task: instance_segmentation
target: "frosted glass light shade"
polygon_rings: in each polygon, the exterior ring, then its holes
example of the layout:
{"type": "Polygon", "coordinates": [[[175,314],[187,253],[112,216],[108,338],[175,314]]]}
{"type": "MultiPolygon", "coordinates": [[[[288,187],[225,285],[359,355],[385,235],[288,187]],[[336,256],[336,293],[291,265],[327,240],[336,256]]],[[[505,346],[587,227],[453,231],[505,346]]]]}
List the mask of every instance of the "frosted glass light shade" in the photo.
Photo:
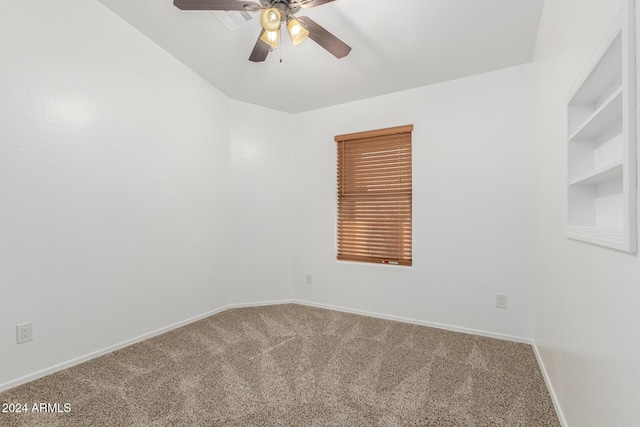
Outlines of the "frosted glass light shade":
{"type": "Polygon", "coordinates": [[[261,40],[269,45],[274,49],[278,47],[277,46],[279,35],[279,30],[275,31],[264,31],[264,32],[260,38],[260,40],[261,40]]]}
{"type": "Polygon", "coordinates": [[[301,43],[306,39],[309,34],[309,31],[301,25],[297,19],[294,18],[289,21],[287,25],[288,31],[294,45],[297,45],[301,43]]]}
{"type": "Polygon", "coordinates": [[[266,9],[261,12],[260,21],[263,28],[267,31],[276,32],[280,27],[281,19],[281,15],[279,10],[275,8],[269,8],[271,9],[266,9]]]}

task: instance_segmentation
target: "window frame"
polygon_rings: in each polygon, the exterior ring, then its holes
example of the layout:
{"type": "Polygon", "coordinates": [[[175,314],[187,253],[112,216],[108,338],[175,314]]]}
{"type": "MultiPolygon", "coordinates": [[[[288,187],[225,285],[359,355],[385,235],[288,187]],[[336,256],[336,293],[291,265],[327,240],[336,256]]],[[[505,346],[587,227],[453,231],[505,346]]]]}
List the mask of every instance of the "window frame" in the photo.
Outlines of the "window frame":
{"type": "Polygon", "coordinates": [[[336,261],[369,263],[386,265],[413,266],[413,134],[413,125],[395,127],[335,136],[336,152],[336,261]],[[387,170],[387,157],[399,165],[395,175],[384,173],[382,178],[377,177],[370,180],[371,171],[382,166],[387,170]],[[380,212],[394,214],[381,220],[380,212]],[[362,219],[363,210],[367,213],[374,218],[362,219]],[[357,192],[354,188],[364,189],[365,193],[357,192]],[[367,151],[366,143],[370,144],[371,149],[367,151]],[[349,143],[348,155],[344,150],[349,143]],[[389,197],[390,202],[383,198],[389,197]],[[362,163],[368,164],[363,168],[362,163]]]}

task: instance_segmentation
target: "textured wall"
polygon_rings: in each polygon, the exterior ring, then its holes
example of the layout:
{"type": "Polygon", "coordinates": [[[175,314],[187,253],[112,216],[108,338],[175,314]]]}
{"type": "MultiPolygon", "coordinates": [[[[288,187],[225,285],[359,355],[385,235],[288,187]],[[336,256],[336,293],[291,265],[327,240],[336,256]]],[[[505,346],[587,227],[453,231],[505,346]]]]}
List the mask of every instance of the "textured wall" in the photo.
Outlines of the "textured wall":
{"type": "Polygon", "coordinates": [[[580,0],[556,0],[546,2],[540,27],[535,59],[536,115],[538,124],[535,141],[537,153],[537,211],[536,244],[538,261],[535,288],[535,339],[568,425],[573,426],[640,426],[640,408],[637,403],[640,392],[640,342],[637,338],[640,322],[638,303],[640,299],[640,264],[637,254],[630,254],[567,239],[563,233],[565,209],[566,155],[566,116],[565,97],[622,6],[622,0],[591,0],[588,7],[580,0]]]}
{"type": "Polygon", "coordinates": [[[295,148],[295,297],[304,300],[519,337],[529,337],[531,333],[530,291],[532,283],[533,226],[532,67],[525,65],[463,79],[296,115],[299,136],[295,148]],[[335,228],[336,196],[335,135],[413,123],[414,223],[413,247],[414,263],[412,268],[335,261],[335,228]],[[508,310],[495,309],[495,293],[508,293],[508,310]],[[304,284],[306,271],[313,274],[313,285],[304,284]]]}
{"type": "Polygon", "coordinates": [[[3,2],[0,11],[0,201],[0,384],[73,359],[227,305],[228,270],[229,134],[229,100],[96,1],[73,0],[59,2],[33,1],[3,2]],[[15,343],[15,324],[33,321],[34,341],[19,345],[15,343]]]}
{"type": "Polygon", "coordinates": [[[292,299],[293,255],[293,150],[295,141],[294,115],[233,100],[231,114],[230,178],[231,182],[231,227],[232,231],[230,269],[233,281],[229,291],[230,302],[237,304],[292,299]]]}

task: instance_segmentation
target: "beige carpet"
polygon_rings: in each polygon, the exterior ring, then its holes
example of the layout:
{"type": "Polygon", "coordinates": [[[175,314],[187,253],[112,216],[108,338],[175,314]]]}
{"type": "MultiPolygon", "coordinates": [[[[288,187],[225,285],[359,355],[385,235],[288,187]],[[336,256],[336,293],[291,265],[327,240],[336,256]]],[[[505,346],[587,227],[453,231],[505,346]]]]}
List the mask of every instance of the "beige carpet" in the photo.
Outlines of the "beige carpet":
{"type": "Polygon", "coordinates": [[[293,304],[228,310],[197,322],[13,389],[0,394],[0,402],[28,404],[28,414],[0,414],[0,425],[93,426],[269,426],[370,426],[559,426],[557,417],[531,347],[527,345],[293,304]],[[58,403],[61,413],[31,413],[33,403],[58,403]],[[64,413],[64,403],[70,404],[70,412],[64,413]]]}

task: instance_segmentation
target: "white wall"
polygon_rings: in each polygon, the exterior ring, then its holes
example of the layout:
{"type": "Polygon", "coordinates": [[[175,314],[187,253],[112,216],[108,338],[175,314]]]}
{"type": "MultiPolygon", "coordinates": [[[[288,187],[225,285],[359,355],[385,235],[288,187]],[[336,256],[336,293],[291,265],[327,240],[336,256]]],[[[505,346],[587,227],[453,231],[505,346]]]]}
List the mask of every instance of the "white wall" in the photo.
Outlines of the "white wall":
{"type": "Polygon", "coordinates": [[[634,337],[640,328],[640,267],[637,256],[565,239],[562,233],[566,158],[564,97],[623,0],[593,0],[587,9],[580,0],[555,0],[546,2],[536,52],[536,63],[367,100],[294,115],[231,101],[98,3],[81,0],[32,0],[0,4],[0,187],[0,389],[20,378],[233,303],[247,303],[291,298],[522,338],[534,337],[569,426],[640,425],[640,341],[634,337]],[[414,267],[407,268],[335,262],[335,146],[333,135],[414,123],[414,267]],[[15,324],[33,320],[35,341],[15,345],[15,324]],[[495,309],[494,293],[509,294],[509,309],[495,309]],[[313,285],[304,284],[304,273],[313,273],[313,285]]]}
{"type": "Polygon", "coordinates": [[[231,112],[231,161],[230,165],[231,187],[231,248],[230,271],[232,278],[229,298],[231,303],[242,304],[292,299],[293,255],[293,149],[295,141],[294,115],[241,102],[233,101],[231,112]]]}
{"type": "Polygon", "coordinates": [[[98,2],[82,0],[1,2],[0,13],[0,241],[0,387],[16,379],[227,305],[229,224],[229,100],[98,2]],[[34,341],[19,345],[15,343],[15,324],[32,321],[34,326],[34,341]]]}
{"type": "Polygon", "coordinates": [[[294,294],[297,299],[313,302],[518,337],[531,337],[530,290],[532,286],[533,246],[533,219],[532,65],[523,65],[486,74],[296,115],[298,134],[295,149],[295,261],[294,294]],[[414,215],[413,268],[341,262],[335,261],[336,172],[334,135],[388,127],[413,123],[414,215]],[[508,310],[495,309],[495,293],[508,293],[508,310]],[[313,285],[304,284],[306,271],[313,274],[313,285]]]}
{"type": "Polygon", "coordinates": [[[622,0],[589,0],[588,8],[582,0],[556,0],[546,1],[539,32],[535,57],[536,114],[538,124],[535,139],[537,153],[536,246],[537,264],[535,286],[535,340],[568,425],[573,426],[640,426],[640,341],[637,336],[640,329],[640,262],[637,254],[630,254],[567,239],[563,236],[566,170],[566,120],[565,99],[571,87],[623,4],[622,0]]]}

